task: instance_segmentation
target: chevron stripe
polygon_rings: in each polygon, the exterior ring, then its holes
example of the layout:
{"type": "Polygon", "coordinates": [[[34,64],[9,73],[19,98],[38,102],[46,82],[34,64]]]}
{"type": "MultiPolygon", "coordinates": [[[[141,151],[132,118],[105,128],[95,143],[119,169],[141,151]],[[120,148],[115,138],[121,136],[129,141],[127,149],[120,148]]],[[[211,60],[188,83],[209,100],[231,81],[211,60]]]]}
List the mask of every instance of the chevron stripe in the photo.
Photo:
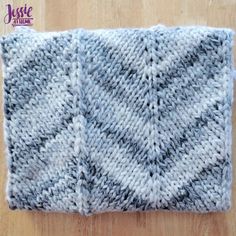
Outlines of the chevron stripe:
{"type": "MultiPolygon", "coordinates": [[[[94,83],[98,83],[106,89],[111,95],[127,99],[127,104],[131,104],[137,111],[144,107],[144,101],[142,98],[143,90],[145,90],[145,86],[143,89],[138,89],[145,85],[142,76],[143,65],[138,63],[134,60],[126,59],[131,57],[132,51],[132,47],[129,52],[123,52],[120,48],[112,47],[107,46],[107,43],[104,38],[103,41],[98,40],[92,49],[88,48],[83,49],[85,54],[88,50],[92,50],[96,51],[97,59],[96,61],[91,62],[92,59],[89,54],[85,56],[86,60],[85,65],[89,65],[88,73],[94,82],[94,83]],[[107,80],[109,73],[116,74],[112,79],[107,80]],[[131,88],[132,94],[127,93],[131,88]],[[110,60],[109,55],[113,55],[110,60]],[[97,76],[92,76],[95,72],[97,76]]],[[[130,39],[124,40],[124,44],[130,43],[130,39]]],[[[140,58],[142,58],[143,51],[144,50],[140,49],[140,58]]],[[[84,40],[84,44],[89,46],[89,41],[84,40]]],[[[138,42],[134,42],[134,46],[136,46],[138,42]]]]}
{"type": "MultiPolygon", "coordinates": [[[[208,88],[208,83],[198,91],[191,90],[192,94],[189,98],[189,100],[184,100],[181,104],[176,106],[174,111],[172,113],[168,113],[164,116],[161,117],[161,121],[159,125],[160,132],[159,137],[160,140],[168,145],[168,144],[173,136],[173,132],[175,137],[181,135],[189,123],[191,123],[193,118],[201,115],[202,110],[206,110],[208,106],[212,104],[216,101],[220,101],[225,96],[225,92],[222,90],[217,90],[217,92],[208,88]],[[174,129],[178,124],[178,130],[174,129]],[[199,93],[203,94],[199,97],[199,93]],[[171,117],[171,119],[167,119],[167,117],[171,117]],[[201,108],[198,107],[201,106],[201,108]]],[[[223,76],[218,80],[222,82],[222,87],[227,81],[227,77],[223,76]]]]}
{"type": "MultiPolygon", "coordinates": [[[[8,106],[7,114],[10,120],[10,115],[17,110],[20,109],[28,103],[32,97],[38,96],[42,89],[47,86],[48,82],[51,82],[53,79],[52,75],[56,70],[59,76],[64,74],[65,67],[60,58],[54,58],[55,53],[62,53],[66,52],[66,49],[61,50],[60,44],[54,43],[56,34],[49,34],[49,35],[37,38],[38,41],[31,50],[22,57],[19,58],[19,64],[14,62],[15,67],[13,66],[6,69],[6,76],[16,78],[18,79],[14,79],[14,86],[15,90],[11,91],[12,87],[12,81],[8,80],[4,80],[4,85],[6,90],[9,90],[10,95],[13,91],[17,95],[18,101],[8,96],[9,102],[10,107],[8,106]],[[43,51],[45,53],[47,47],[55,50],[54,54],[47,54],[47,60],[43,61],[38,60],[36,63],[33,58],[39,58],[43,51]],[[26,85],[23,90],[19,90],[22,83],[26,85]],[[24,94],[24,96],[21,95],[24,94]]],[[[18,58],[14,58],[16,61],[18,58]]],[[[61,40],[63,39],[61,36],[61,40]]]]}
{"type": "MultiPolygon", "coordinates": [[[[209,124],[214,118],[216,122],[220,122],[220,119],[223,119],[223,117],[215,115],[212,116],[212,111],[214,111],[216,106],[219,106],[224,104],[223,100],[219,102],[217,100],[217,102],[209,106],[207,110],[202,112],[199,118],[194,117],[192,122],[185,128],[181,134],[181,136],[173,136],[171,139],[169,144],[165,146],[163,146],[161,154],[158,158],[159,162],[161,166],[161,172],[163,173],[169,169],[173,167],[174,163],[180,159],[181,158],[181,151],[183,148],[187,148],[189,141],[193,143],[199,141],[203,133],[202,127],[203,128],[209,124]],[[177,155],[177,153],[180,153],[180,155],[177,155]]],[[[189,148],[185,151],[189,151],[190,145],[189,148]]]]}
{"type": "MultiPolygon", "coordinates": [[[[69,116],[65,112],[66,106],[71,107],[69,102],[73,99],[71,94],[69,94],[65,85],[61,83],[61,78],[57,81],[56,79],[49,83],[47,87],[43,90],[41,94],[31,99],[27,105],[22,109],[12,114],[11,119],[10,126],[17,124],[20,119],[21,131],[18,135],[14,137],[16,139],[12,139],[13,143],[19,139],[26,141],[25,145],[31,143],[36,139],[41,136],[46,136],[52,134],[52,130],[56,130],[53,132],[57,132],[58,128],[57,127],[62,124],[62,118],[69,116]],[[57,93],[63,94],[63,96],[57,98],[57,93]],[[40,122],[40,121],[45,119],[46,125],[40,122]],[[55,97],[57,99],[55,102],[55,97]]],[[[62,77],[62,79],[67,79],[65,78],[62,77]]]]}
{"type": "Polygon", "coordinates": [[[194,207],[195,210],[205,209],[205,211],[209,211],[211,209],[216,209],[216,205],[218,201],[221,201],[221,196],[213,193],[215,188],[221,188],[222,184],[222,169],[219,167],[226,164],[230,169],[230,163],[225,161],[221,159],[216,161],[213,165],[211,164],[202,170],[195,178],[185,185],[180,189],[179,188],[179,193],[182,193],[170,200],[171,204],[168,207],[168,209],[181,210],[185,210],[187,206],[190,209],[194,207]],[[208,193],[212,191],[212,195],[208,193]]]}
{"type": "MultiPolygon", "coordinates": [[[[225,158],[221,153],[219,154],[219,150],[216,150],[212,147],[220,142],[218,137],[213,137],[209,145],[209,140],[202,141],[198,144],[195,143],[192,150],[190,150],[189,154],[184,154],[181,160],[177,162],[175,166],[170,170],[164,174],[162,182],[167,184],[163,185],[162,202],[165,204],[170,201],[170,199],[178,193],[180,187],[181,187],[196,176],[200,172],[204,169],[203,168],[211,164],[213,164],[218,160],[225,158]],[[190,157],[198,155],[205,159],[198,158],[194,159],[190,157]],[[204,145],[205,149],[202,148],[202,145],[204,145]]],[[[224,145],[222,142],[220,149],[224,145]]]]}
{"type": "Polygon", "coordinates": [[[55,210],[64,210],[71,209],[78,210],[80,196],[78,191],[77,193],[77,177],[78,173],[77,161],[74,156],[73,153],[73,123],[72,123],[52,140],[49,141],[45,147],[41,147],[39,153],[35,152],[34,155],[34,159],[30,159],[31,154],[29,152],[24,158],[25,162],[21,162],[21,168],[26,170],[21,172],[20,171],[20,166],[18,169],[19,173],[16,181],[21,181],[27,191],[23,193],[19,192],[19,194],[23,194],[25,199],[29,201],[29,205],[38,209],[45,209],[48,207],[55,210]],[[57,201],[47,195],[48,191],[56,195],[60,192],[60,196],[58,196],[57,201]],[[63,150],[68,150],[68,153],[64,153],[63,150]],[[63,138],[68,136],[68,139],[63,138]],[[46,163],[47,168],[44,167],[46,163]]]}
{"type": "Polygon", "coordinates": [[[127,187],[125,187],[109,175],[107,176],[104,175],[103,169],[99,169],[99,167],[96,167],[96,173],[94,177],[96,180],[94,183],[91,194],[92,198],[91,200],[93,209],[96,209],[96,212],[100,212],[109,210],[113,211],[116,210],[120,210],[124,211],[136,209],[137,210],[144,210],[149,208],[150,204],[148,201],[143,200],[131,190],[127,187]],[[119,195],[116,194],[118,191],[119,195]]]}
{"type": "Polygon", "coordinates": [[[32,59],[32,55],[33,55],[37,52],[39,52],[39,49],[42,50],[47,46],[47,43],[51,41],[54,36],[58,36],[59,34],[56,32],[50,32],[52,33],[42,34],[40,36],[37,34],[29,34],[24,38],[20,39],[17,37],[15,37],[15,40],[17,40],[20,46],[20,44],[25,44],[25,40],[28,39],[29,41],[29,39],[34,42],[30,47],[25,47],[24,49],[24,53],[19,54],[15,54],[15,56],[13,57],[9,57],[9,59],[8,63],[12,65],[11,66],[6,68],[6,74],[7,76],[11,76],[15,71],[22,71],[23,66],[27,65],[30,59],[31,60],[32,59]],[[22,40],[20,43],[19,40],[22,40]],[[14,64],[13,62],[14,60],[14,64]]]}
{"type": "MultiPolygon", "coordinates": [[[[168,48],[172,48],[171,49],[166,51],[164,50],[160,51],[163,52],[162,56],[164,57],[161,62],[158,63],[157,66],[156,70],[162,73],[167,73],[167,74],[171,72],[171,68],[176,68],[184,57],[189,56],[187,57],[191,57],[191,53],[195,52],[193,50],[201,45],[201,43],[205,43],[205,40],[209,32],[197,35],[190,31],[188,35],[186,35],[186,32],[179,32],[181,33],[175,35],[175,37],[170,40],[169,41],[168,48]],[[186,39],[186,37],[188,38],[187,42],[189,44],[183,43],[183,39],[186,39]]],[[[157,31],[156,36],[158,40],[158,38],[159,34],[157,31]]],[[[161,52],[157,51],[156,52],[158,54],[161,52]]],[[[161,39],[159,40],[165,40],[165,38],[161,39]]],[[[154,53],[155,54],[155,50],[154,53]]]]}
{"type": "MultiPolygon", "coordinates": [[[[145,193],[144,189],[148,189],[151,184],[151,180],[149,177],[149,173],[143,169],[142,165],[140,164],[134,159],[130,162],[130,158],[134,154],[125,153],[125,149],[119,147],[119,145],[113,142],[113,140],[108,137],[98,129],[91,127],[93,130],[93,137],[99,141],[96,146],[91,145],[90,150],[91,160],[97,163],[97,165],[103,167],[104,173],[109,173],[113,178],[122,183],[123,187],[128,187],[145,200],[148,200],[149,196],[144,196],[148,193],[145,193]],[[112,145],[112,148],[106,148],[108,144],[112,145]]],[[[90,138],[87,140],[92,143],[90,138]]],[[[88,129],[89,133],[92,130],[88,129]]]]}

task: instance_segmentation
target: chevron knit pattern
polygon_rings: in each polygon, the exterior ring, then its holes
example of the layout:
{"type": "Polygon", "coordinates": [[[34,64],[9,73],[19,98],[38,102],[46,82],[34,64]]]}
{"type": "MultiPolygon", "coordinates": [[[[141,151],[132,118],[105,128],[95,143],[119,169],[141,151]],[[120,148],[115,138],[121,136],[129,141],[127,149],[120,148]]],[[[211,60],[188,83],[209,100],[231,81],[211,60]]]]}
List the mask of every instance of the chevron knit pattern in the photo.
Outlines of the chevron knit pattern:
{"type": "Polygon", "coordinates": [[[41,33],[26,27],[20,27],[1,39],[1,52],[3,61],[4,81],[4,111],[5,139],[7,146],[8,168],[7,199],[11,209],[19,209],[72,212],[78,212],[85,215],[107,211],[137,211],[161,209],[198,212],[223,211],[230,208],[232,175],[231,156],[231,115],[233,84],[232,72],[233,68],[232,52],[234,31],[228,29],[205,27],[168,27],[159,25],[149,28],[106,29],[92,30],[77,29],[61,32],[47,32],[41,33]]]}

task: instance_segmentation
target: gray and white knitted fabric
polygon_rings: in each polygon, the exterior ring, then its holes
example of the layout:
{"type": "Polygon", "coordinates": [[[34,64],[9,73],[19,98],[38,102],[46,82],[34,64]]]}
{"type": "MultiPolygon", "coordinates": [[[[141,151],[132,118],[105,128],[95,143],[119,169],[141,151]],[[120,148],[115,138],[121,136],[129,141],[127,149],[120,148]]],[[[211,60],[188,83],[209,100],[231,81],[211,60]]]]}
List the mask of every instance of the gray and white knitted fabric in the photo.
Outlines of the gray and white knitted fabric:
{"type": "Polygon", "coordinates": [[[232,167],[231,162],[231,115],[233,87],[233,60],[232,52],[234,31],[228,29],[199,26],[195,27],[168,27],[158,25],[150,28],[105,29],[93,30],[76,29],[62,32],[38,32],[26,27],[21,27],[1,39],[1,52],[3,61],[4,81],[4,112],[5,140],[7,145],[8,169],[7,199],[11,209],[19,209],[72,212],[78,212],[85,215],[107,211],[137,211],[161,209],[202,212],[228,210],[231,204],[232,167]]]}

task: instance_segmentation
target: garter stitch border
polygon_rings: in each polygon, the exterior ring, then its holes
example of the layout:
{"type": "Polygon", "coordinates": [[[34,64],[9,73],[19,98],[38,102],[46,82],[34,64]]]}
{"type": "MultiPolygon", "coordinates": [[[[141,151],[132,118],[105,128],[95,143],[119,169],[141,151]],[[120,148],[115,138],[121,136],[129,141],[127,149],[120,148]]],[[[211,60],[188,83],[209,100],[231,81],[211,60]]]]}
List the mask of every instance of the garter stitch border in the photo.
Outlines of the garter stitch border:
{"type": "Polygon", "coordinates": [[[105,29],[95,30],[76,29],[62,32],[47,32],[41,33],[27,27],[20,27],[0,40],[3,63],[4,89],[4,134],[7,151],[8,168],[7,199],[11,209],[76,212],[86,215],[107,211],[137,211],[163,209],[168,210],[203,212],[229,210],[231,203],[232,166],[231,161],[231,111],[233,99],[233,30],[201,26],[177,27],[168,27],[158,25],[150,28],[105,29]]]}

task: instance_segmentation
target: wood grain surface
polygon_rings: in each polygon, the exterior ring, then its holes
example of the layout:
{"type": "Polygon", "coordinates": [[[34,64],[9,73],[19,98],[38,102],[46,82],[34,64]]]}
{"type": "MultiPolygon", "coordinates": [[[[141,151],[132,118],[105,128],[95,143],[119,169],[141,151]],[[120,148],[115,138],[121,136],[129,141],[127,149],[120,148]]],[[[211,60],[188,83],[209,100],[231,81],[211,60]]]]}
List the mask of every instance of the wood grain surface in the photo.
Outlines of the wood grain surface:
{"type": "MultiPolygon", "coordinates": [[[[9,210],[5,198],[6,165],[5,150],[3,135],[3,106],[1,106],[0,116],[1,122],[0,155],[0,236],[62,236],[79,235],[88,236],[92,235],[103,236],[109,235],[134,236],[142,235],[149,236],[153,235],[158,236],[166,235],[173,236],[199,236],[203,235],[226,236],[232,236],[236,235],[236,184],[235,179],[233,184],[232,209],[226,213],[195,214],[191,213],[161,212],[125,213],[105,213],[89,217],[83,217],[78,214],[48,213],[37,212],[15,211],[9,210]]],[[[12,4],[16,7],[26,4],[33,7],[33,28],[40,31],[50,31],[63,30],[81,27],[88,28],[140,27],[151,26],[160,23],[170,26],[175,25],[206,25],[220,27],[229,27],[236,30],[236,0],[177,0],[173,1],[167,0],[66,0],[23,0],[0,0],[0,35],[13,31],[13,26],[4,24],[3,18],[6,14],[6,4],[12,4]]],[[[236,136],[236,103],[234,103],[233,116],[233,140],[236,136]]],[[[236,162],[234,166],[236,155],[235,141],[233,141],[233,153],[234,179],[236,176],[236,162]]],[[[2,90],[1,92],[1,105],[2,103],[2,90]]],[[[1,74],[1,86],[2,84],[2,71],[1,74]]],[[[234,56],[236,51],[234,47],[234,56]]]]}

